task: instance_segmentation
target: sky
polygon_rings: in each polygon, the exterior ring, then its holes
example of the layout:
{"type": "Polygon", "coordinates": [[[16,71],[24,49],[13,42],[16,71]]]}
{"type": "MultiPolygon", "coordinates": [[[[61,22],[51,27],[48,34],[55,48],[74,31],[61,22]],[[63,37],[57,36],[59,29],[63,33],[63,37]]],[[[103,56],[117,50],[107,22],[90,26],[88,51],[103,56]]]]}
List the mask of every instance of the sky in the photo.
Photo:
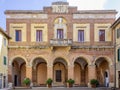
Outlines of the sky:
{"type": "Polygon", "coordinates": [[[46,6],[51,6],[52,1],[53,2],[60,1],[65,1],[69,2],[69,5],[72,6],[77,6],[78,8],[78,10],[110,10],[110,9],[118,11],[118,14],[116,16],[116,20],[119,16],[120,18],[120,0],[0,0],[0,27],[4,29],[2,30],[6,30],[6,18],[4,12],[6,10],[43,10],[43,7],[46,6]]]}

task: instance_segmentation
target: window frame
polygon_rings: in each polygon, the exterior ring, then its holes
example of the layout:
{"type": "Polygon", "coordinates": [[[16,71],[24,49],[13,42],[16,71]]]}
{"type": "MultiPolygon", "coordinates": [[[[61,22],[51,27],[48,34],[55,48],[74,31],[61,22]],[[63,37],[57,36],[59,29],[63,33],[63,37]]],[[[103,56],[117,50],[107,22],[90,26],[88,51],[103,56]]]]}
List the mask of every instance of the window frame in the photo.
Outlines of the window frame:
{"type": "Polygon", "coordinates": [[[118,29],[117,30],[117,38],[120,38],[120,28],[118,29]]]}
{"type": "Polygon", "coordinates": [[[5,38],[3,38],[4,46],[7,46],[7,39],[5,38]]]}
{"type": "Polygon", "coordinates": [[[104,43],[105,39],[105,29],[100,29],[99,31],[99,41],[102,42],[103,41],[104,43]],[[104,35],[104,37],[100,35],[101,34],[103,33],[104,35]]]}
{"type": "Polygon", "coordinates": [[[85,41],[84,38],[84,30],[80,30],[79,28],[78,33],[78,42],[84,42],[85,41]],[[81,35],[82,35],[82,36],[81,37],[81,35]]]}
{"type": "Polygon", "coordinates": [[[21,42],[22,40],[22,31],[20,30],[15,30],[15,41],[17,42],[21,42]],[[18,36],[17,34],[18,32],[18,36]]]}
{"type": "Polygon", "coordinates": [[[43,30],[36,30],[36,42],[42,42],[43,40],[43,30]]]}
{"type": "Polygon", "coordinates": [[[64,39],[64,29],[57,29],[57,39],[64,39]]]}

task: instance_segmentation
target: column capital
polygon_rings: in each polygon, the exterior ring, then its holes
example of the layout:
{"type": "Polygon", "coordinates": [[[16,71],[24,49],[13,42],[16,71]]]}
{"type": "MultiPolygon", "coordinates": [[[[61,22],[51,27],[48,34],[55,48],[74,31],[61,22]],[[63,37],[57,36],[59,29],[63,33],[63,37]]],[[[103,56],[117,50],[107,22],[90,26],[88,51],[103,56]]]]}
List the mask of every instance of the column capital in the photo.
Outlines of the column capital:
{"type": "Polygon", "coordinates": [[[53,65],[49,64],[47,64],[47,67],[53,67],[53,65]]]}
{"type": "Polygon", "coordinates": [[[74,65],[68,65],[68,67],[74,67],[74,65]]]}
{"type": "Polygon", "coordinates": [[[91,64],[87,66],[94,67],[97,65],[91,64]]]}
{"type": "Polygon", "coordinates": [[[28,64],[25,64],[27,65],[25,66],[30,68],[31,67],[32,69],[32,66],[28,64]]]}

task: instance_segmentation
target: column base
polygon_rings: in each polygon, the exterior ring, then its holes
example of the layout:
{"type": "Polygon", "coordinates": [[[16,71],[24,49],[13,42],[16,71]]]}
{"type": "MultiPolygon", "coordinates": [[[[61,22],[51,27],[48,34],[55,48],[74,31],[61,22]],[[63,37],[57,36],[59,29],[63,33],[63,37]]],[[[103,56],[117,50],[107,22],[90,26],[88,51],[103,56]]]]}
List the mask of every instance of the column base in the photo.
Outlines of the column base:
{"type": "Polygon", "coordinates": [[[91,86],[89,82],[88,83],[88,87],[92,88],[91,87],[91,86]]]}
{"type": "Polygon", "coordinates": [[[114,87],[114,83],[109,83],[109,87],[114,87]]]}

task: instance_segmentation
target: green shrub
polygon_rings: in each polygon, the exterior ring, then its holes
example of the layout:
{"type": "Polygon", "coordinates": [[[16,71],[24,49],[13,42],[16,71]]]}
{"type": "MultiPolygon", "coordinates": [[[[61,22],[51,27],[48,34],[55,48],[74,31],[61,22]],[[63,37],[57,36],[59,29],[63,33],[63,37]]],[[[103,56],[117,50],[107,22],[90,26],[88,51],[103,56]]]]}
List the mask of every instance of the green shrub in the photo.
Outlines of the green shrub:
{"type": "Polygon", "coordinates": [[[29,78],[25,78],[23,81],[24,84],[26,85],[30,85],[30,79],[29,78]]]}
{"type": "Polygon", "coordinates": [[[48,78],[46,82],[46,84],[51,85],[53,80],[50,78],[48,78]]]}
{"type": "Polygon", "coordinates": [[[70,84],[74,84],[76,82],[72,79],[70,79],[66,81],[70,84]]]}
{"type": "Polygon", "coordinates": [[[98,80],[94,79],[91,79],[90,82],[90,84],[94,84],[97,85],[98,84],[98,80]]]}

